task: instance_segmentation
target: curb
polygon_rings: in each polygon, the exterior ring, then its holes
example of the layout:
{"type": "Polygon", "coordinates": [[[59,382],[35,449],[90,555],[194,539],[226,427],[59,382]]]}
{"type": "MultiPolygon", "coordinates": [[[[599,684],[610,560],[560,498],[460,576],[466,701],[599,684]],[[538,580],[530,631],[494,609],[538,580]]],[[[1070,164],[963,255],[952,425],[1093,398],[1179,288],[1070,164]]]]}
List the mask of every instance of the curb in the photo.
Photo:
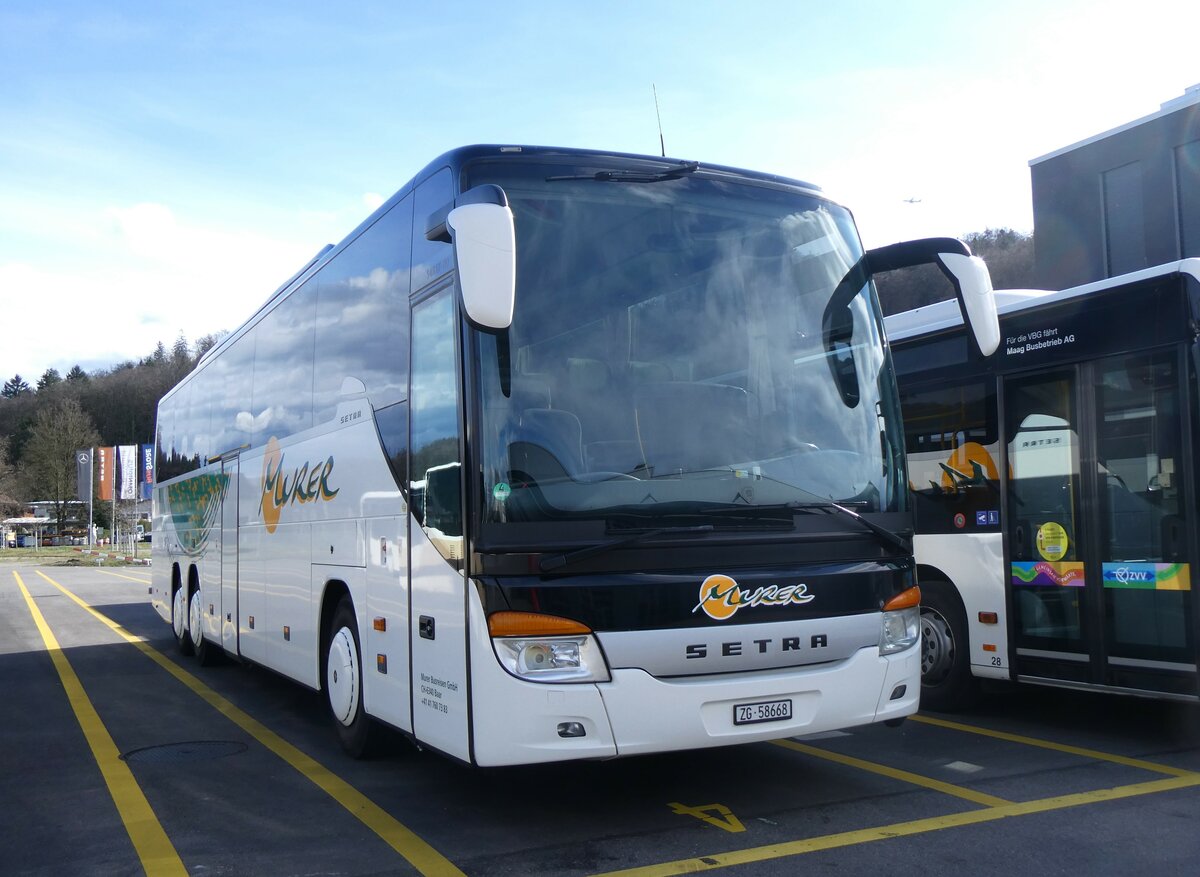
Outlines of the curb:
{"type": "Polygon", "coordinates": [[[151,558],[134,557],[129,555],[108,553],[89,549],[77,549],[81,554],[95,556],[99,558],[120,560],[129,563],[149,566],[151,563],[151,558]]]}

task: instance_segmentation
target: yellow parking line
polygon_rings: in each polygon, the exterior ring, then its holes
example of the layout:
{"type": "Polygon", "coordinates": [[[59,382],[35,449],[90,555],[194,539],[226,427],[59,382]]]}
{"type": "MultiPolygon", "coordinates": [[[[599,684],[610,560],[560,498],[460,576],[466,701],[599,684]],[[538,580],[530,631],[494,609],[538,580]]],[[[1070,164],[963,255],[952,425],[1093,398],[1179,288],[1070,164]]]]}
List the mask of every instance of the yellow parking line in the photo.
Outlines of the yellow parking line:
{"type": "Polygon", "coordinates": [[[152,875],[186,875],[187,871],[128,766],[120,757],[120,753],[52,631],[19,574],[14,570],[14,576],[60,678],[65,693],[78,721],[145,872],[152,875]]]}
{"type": "Polygon", "coordinates": [[[40,576],[127,641],[134,645],[197,695],[320,788],[374,832],[423,875],[464,877],[463,872],[434,848],[347,782],[207,686],[197,678],[161,654],[143,639],[132,634],[39,570],[40,576]]]}
{"type": "Polygon", "coordinates": [[[137,578],[127,575],[108,571],[98,567],[95,571],[104,575],[125,579],[143,584],[150,584],[152,579],[146,578],[137,578]]]}
{"type": "Polygon", "coordinates": [[[782,843],[720,853],[607,873],[595,877],[655,877],[702,872],[735,865],[754,863],[881,840],[914,835],[943,829],[984,823],[1010,817],[1042,813],[1072,807],[1185,788],[1200,785],[1200,774],[1194,774],[1113,788],[1079,793],[1025,802],[1008,804],[960,813],[782,843]]]}
{"type": "Polygon", "coordinates": [[[1193,772],[1139,759],[1054,742],[921,715],[910,716],[913,721],[938,727],[975,734],[995,739],[1061,752],[1095,760],[1100,760],[1176,777],[1193,777],[1198,775],[1193,772]]]}
{"type": "Polygon", "coordinates": [[[932,778],[811,746],[790,739],[772,740],[775,745],[848,766],[877,774],[971,801],[989,807],[1001,806],[1012,803],[1010,801],[932,778]]]}

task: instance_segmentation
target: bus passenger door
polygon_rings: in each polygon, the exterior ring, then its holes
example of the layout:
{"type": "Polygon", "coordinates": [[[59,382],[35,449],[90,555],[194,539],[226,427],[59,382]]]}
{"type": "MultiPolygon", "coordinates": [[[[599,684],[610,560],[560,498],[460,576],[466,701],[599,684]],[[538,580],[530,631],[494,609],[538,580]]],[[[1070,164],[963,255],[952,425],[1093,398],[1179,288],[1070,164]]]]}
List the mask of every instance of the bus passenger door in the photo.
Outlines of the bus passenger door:
{"type": "Polygon", "coordinates": [[[1066,680],[1084,684],[1091,682],[1090,629],[1090,597],[1085,559],[1088,530],[1084,523],[1079,420],[1078,373],[1071,367],[1033,376],[1008,379],[1005,385],[1005,414],[1009,479],[1006,500],[1006,519],[1015,652],[1011,663],[1017,675],[1066,680]]]}
{"type": "Polygon", "coordinates": [[[222,460],[222,478],[226,481],[220,521],[221,535],[220,579],[221,583],[221,616],[220,620],[221,642],[226,651],[234,655],[238,654],[238,510],[239,488],[239,458],[236,456],[222,460]]]}
{"type": "Polygon", "coordinates": [[[467,598],[463,559],[464,538],[461,475],[461,403],[458,343],[458,320],[452,286],[444,286],[412,307],[410,428],[411,446],[409,455],[410,625],[413,732],[418,741],[464,760],[471,760],[468,725],[467,598]]]}
{"type": "Polygon", "coordinates": [[[1192,523],[1186,519],[1189,458],[1183,451],[1183,426],[1179,412],[1190,410],[1181,400],[1180,376],[1184,361],[1175,349],[1157,352],[1118,355],[1094,363],[1095,417],[1099,567],[1097,581],[1101,588],[1105,685],[1189,695],[1198,695],[1195,632],[1187,535],[1192,523]]]}

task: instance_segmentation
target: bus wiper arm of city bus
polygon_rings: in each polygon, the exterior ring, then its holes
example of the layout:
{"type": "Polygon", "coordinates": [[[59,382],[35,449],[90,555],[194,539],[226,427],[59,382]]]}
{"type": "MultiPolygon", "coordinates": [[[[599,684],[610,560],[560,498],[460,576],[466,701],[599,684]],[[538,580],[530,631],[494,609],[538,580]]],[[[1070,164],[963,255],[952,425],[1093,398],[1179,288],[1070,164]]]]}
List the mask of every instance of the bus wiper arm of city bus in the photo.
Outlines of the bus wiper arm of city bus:
{"type": "Polygon", "coordinates": [[[639,531],[623,538],[597,544],[569,552],[544,556],[539,562],[539,569],[544,573],[577,561],[601,554],[663,534],[691,534],[712,532],[715,528],[710,524],[690,526],[668,526],[639,531]]]}
{"type": "Polygon", "coordinates": [[[911,542],[899,534],[879,525],[851,509],[832,500],[816,502],[799,501],[788,504],[790,508],[797,510],[814,510],[823,511],[850,518],[872,532],[885,544],[907,554],[911,554],[912,550],[911,542]]]}
{"type": "Polygon", "coordinates": [[[658,172],[626,170],[604,170],[591,174],[583,174],[552,176],[546,178],[546,182],[577,180],[589,180],[609,182],[656,182],[677,179],[684,175],[695,172],[699,167],[699,161],[685,161],[674,167],[658,172]]]}

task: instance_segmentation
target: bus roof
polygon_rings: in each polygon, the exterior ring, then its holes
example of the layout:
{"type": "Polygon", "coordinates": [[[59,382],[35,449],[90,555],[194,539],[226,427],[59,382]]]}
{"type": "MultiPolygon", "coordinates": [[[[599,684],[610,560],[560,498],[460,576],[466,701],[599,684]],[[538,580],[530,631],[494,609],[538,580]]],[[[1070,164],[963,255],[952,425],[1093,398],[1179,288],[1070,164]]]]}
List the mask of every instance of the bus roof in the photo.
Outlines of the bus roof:
{"type": "MultiPolygon", "coordinates": [[[[1177,273],[1188,274],[1200,282],[1200,258],[1189,258],[1058,291],[1044,290],[996,290],[997,311],[1001,315],[1059,302],[1116,287],[1177,273]]],[[[958,300],[952,299],[887,316],[885,323],[889,341],[899,341],[936,333],[961,326],[963,319],[958,300]]]]}

